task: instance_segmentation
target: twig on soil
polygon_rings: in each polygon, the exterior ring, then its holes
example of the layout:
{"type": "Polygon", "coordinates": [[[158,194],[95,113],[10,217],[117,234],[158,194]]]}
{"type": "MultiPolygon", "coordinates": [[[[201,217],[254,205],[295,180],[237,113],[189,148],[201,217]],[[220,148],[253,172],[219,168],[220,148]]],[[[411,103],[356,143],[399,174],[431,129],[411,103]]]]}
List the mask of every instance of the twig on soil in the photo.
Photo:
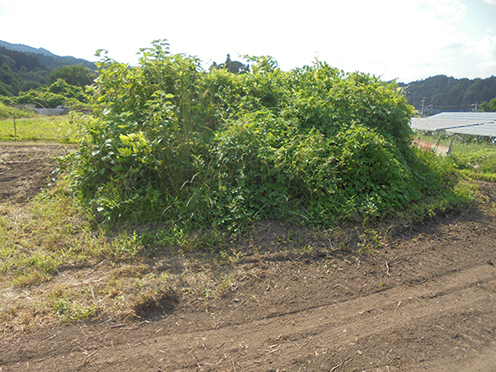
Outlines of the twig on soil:
{"type": "Polygon", "coordinates": [[[117,324],[119,325],[114,325],[109,328],[115,329],[113,328],[119,328],[125,326],[125,324],[117,324]]]}
{"type": "Polygon", "coordinates": [[[95,355],[98,351],[99,350],[95,350],[94,352],[90,354],[86,354],[86,357],[89,358],[95,355]]]}
{"type": "Polygon", "coordinates": [[[331,369],[330,372],[334,372],[337,369],[343,366],[348,362],[352,360],[352,358],[346,360],[345,361],[340,363],[331,369]]]}
{"type": "Polygon", "coordinates": [[[275,345],[269,346],[269,348],[273,348],[272,350],[268,351],[268,355],[269,354],[279,351],[279,350],[281,346],[281,344],[277,344],[279,345],[275,345]]]}
{"type": "Polygon", "coordinates": [[[385,264],[387,272],[387,275],[390,276],[391,276],[390,272],[390,268],[388,263],[386,260],[385,264]]]}
{"type": "Polygon", "coordinates": [[[261,278],[254,274],[250,274],[257,279],[262,280],[261,278]]]}
{"type": "Polygon", "coordinates": [[[99,326],[101,326],[112,321],[114,319],[110,318],[105,321],[99,324],[99,326]]]}
{"type": "Polygon", "coordinates": [[[51,340],[52,339],[59,335],[61,333],[56,333],[58,334],[55,334],[48,338],[49,339],[51,340]]]}

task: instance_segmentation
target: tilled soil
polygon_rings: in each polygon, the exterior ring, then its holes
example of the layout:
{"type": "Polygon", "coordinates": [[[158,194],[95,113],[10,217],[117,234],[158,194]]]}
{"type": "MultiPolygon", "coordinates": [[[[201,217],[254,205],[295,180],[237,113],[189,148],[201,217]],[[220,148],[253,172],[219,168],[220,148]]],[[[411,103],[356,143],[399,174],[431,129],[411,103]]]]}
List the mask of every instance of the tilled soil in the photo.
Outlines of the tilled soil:
{"type": "Polygon", "coordinates": [[[55,157],[66,154],[68,150],[67,146],[56,144],[48,144],[44,143],[36,144],[21,144],[4,142],[0,144],[0,201],[24,202],[30,197],[36,194],[43,188],[56,168],[55,157]]]}
{"type": "MultiPolygon", "coordinates": [[[[0,338],[0,371],[283,371],[496,371],[496,184],[480,182],[479,201],[462,213],[436,217],[425,223],[403,229],[375,255],[336,254],[330,247],[296,255],[276,253],[242,258],[236,263],[238,274],[225,296],[206,301],[185,296],[164,305],[162,314],[139,321],[119,321],[111,319],[41,329],[27,334],[0,338]]],[[[0,174],[1,193],[7,195],[4,182],[0,174]]]]}

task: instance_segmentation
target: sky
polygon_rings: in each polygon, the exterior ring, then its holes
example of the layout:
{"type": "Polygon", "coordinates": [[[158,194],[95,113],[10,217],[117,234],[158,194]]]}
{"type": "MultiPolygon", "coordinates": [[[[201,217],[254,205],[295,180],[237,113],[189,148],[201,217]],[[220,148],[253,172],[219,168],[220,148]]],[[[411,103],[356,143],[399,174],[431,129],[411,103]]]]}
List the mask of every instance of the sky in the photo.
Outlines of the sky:
{"type": "Polygon", "coordinates": [[[304,0],[234,0],[130,0],[126,1],[96,0],[71,1],[63,0],[0,0],[0,40],[15,44],[22,44],[37,48],[44,48],[55,54],[97,61],[95,53],[98,49],[106,49],[109,57],[119,62],[137,66],[140,48],[150,47],[153,40],[168,39],[171,53],[183,53],[199,57],[207,68],[212,62],[223,63],[228,52],[233,60],[244,60],[239,56],[272,56],[284,71],[311,64],[318,59],[346,72],[358,71],[378,76],[387,81],[394,79],[406,83],[438,75],[445,75],[457,78],[485,78],[496,74],[496,0],[304,0]]]}

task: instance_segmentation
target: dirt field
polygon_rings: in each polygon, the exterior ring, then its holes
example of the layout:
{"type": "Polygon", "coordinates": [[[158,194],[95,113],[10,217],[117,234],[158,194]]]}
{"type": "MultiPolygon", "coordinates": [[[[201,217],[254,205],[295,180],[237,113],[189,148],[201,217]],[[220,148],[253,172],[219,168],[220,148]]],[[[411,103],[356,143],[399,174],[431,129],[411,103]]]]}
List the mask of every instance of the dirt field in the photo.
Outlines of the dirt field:
{"type": "Polygon", "coordinates": [[[62,155],[66,153],[66,146],[55,144],[31,144],[19,145],[15,143],[5,143],[0,143],[0,201],[24,202],[31,196],[39,192],[41,188],[45,186],[47,180],[56,166],[52,159],[58,155],[62,155]]]}
{"type": "MultiPolygon", "coordinates": [[[[478,202],[463,212],[435,218],[427,223],[402,229],[373,256],[356,256],[332,249],[333,241],[318,249],[298,254],[277,252],[243,257],[236,264],[236,274],[226,295],[209,301],[192,297],[165,298],[157,309],[146,309],[147,317],[140,321],[104,320],[43,329],[13,337],[0,336],[0,371],[331,371],[496,371],[496,184],[481,182],[478,202]]],[[[55,146],[19,147],[10,145],[0,147],[0,198],[21,201],[39,190],[53,166],[49,161],[54,151],[63,151],[55,146]]]]}

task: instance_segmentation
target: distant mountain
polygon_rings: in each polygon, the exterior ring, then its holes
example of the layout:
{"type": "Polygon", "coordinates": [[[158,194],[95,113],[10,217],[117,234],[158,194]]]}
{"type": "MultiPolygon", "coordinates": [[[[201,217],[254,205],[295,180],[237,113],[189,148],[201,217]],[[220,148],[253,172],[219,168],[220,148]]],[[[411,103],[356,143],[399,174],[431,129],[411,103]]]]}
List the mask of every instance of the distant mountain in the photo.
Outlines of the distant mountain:
{"type": "Polygon", "coordinates": [[[22,44],[13,44],[3,41],[0,40],[0,47],[3,47],[7,49],[21,52],[28,53],[42,54],[47,56],[58,57],[58,56],[43,48],[38,48],[38,49],[22,44]]]}
{"type": "Polygon", "coordinates": [[[17,44],[12,44],[4,41],[0,41],[0,95],[7,96],[16,96],[21,91],[27,91],[46,84],[50,73],[57,68],[69,65],[80,65],[93,71],[96,71],[96,66],[93,62],[69,56],[62,57],[54,54],[43,48],[36,49],[25,45],[17,44]]]}
{"type": "MultiPolygon", "coordinates": [[[[482,102],[489,102],[496,97],[496,77],[492,76],[485,79],[458,79],[442,75],[438,75],[423,80],[406,83],[397,83],[403,90],[408,102],[425,115],[430,115],[445,111],[474,111],[480,108],[482,102]]],[[[81,64],[94,72],[97,66],[92,62],[69,56],[58,56],[43,48],[34,48],[26,45],[9,43],[4,41],[0,41],[0,95],[9,96],[46,84],[50,72],[57,68],[67,65],[81,64]]]]}
{"type": "Polygon", "coordinates": [[[496,97],[496,75],[485,79],[458,79],[442,75],[438,75],[423,80],[412,82],[407,84],[399,83],[399,86],[404,89],[404,93],[409,103],[415,107],[418,111],[428,115],[444,112],[473,111],[478,110],[483,102],[488,102],[496,97]]]}
{"type": "Polygon", "coordinates": [[[83,59],[79,59],[71,56],[59,56],[52,53],[46,49],[42,48],[34,48],[26,45],[20,44],[13,44],[0,40],[0,47],[4,48],[8,50],[30,54],[36,54],[41,65],[45,67],[50,71],[54,69],[65,65],[82,64],[92,70],[96,70],[96,65],[92,62],[83,59]]]}

